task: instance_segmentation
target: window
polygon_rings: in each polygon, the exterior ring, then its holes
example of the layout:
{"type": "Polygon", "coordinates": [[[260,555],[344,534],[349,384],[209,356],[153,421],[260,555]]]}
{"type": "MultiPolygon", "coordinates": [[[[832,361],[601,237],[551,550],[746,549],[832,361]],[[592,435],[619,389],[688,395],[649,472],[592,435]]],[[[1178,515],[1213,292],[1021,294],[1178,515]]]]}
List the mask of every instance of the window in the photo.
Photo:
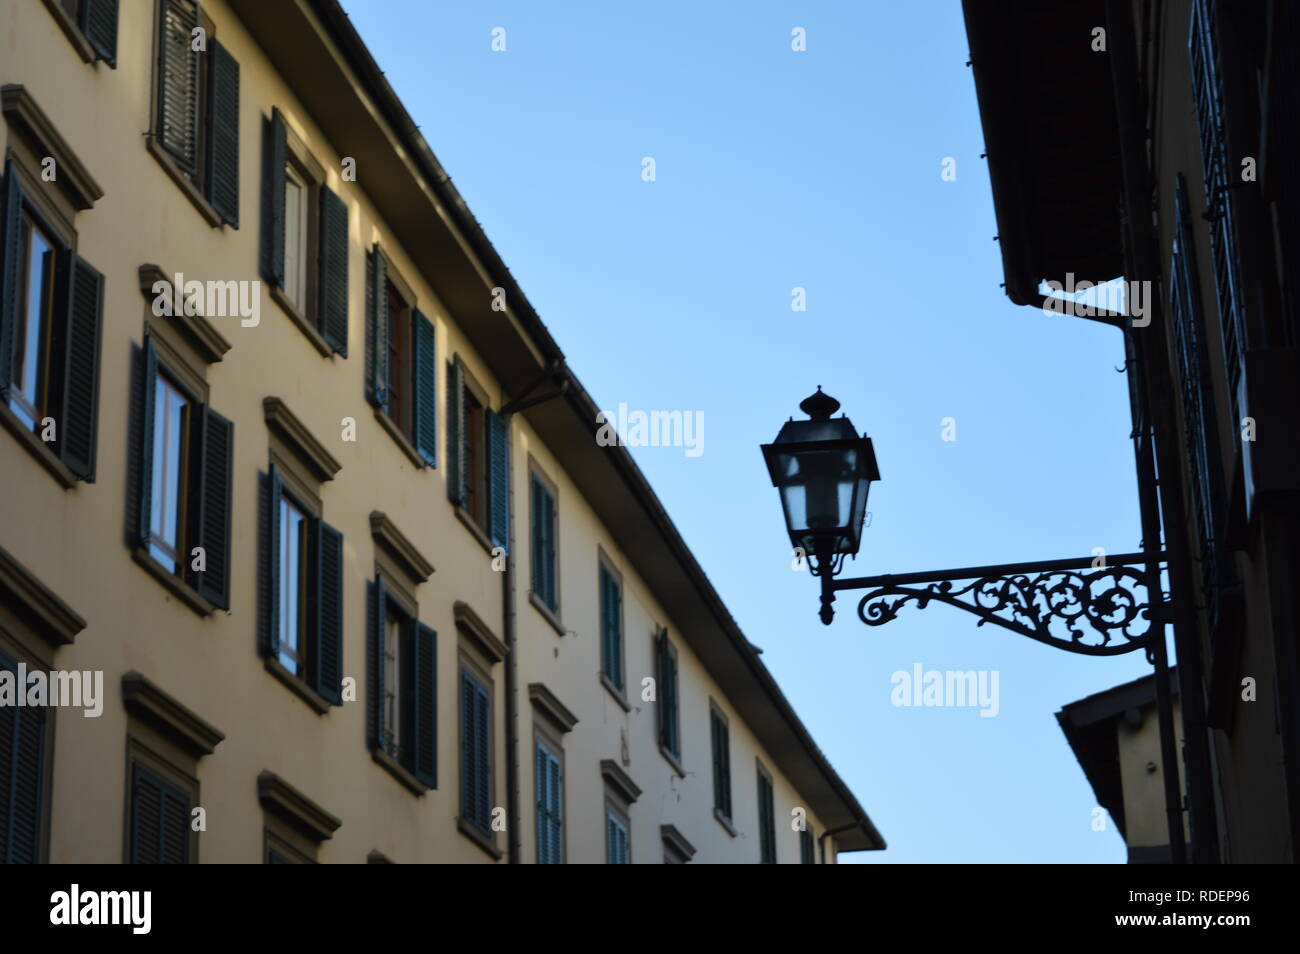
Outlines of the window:
{"type": "Polygon", "coordinates": [[[485,837],[491,838],[491,804],[493,787],[491,731],[492,727],[491,694],[483,681],[466,666],[461,669],[461,755],[462,769],[461,792],[461,819],[485,837]]]}
{"type": "Polygon", "coordinates": [[[630,808],[640,796],[641,790],[623,769],[619,762],[611,759],[604,759],[599,763],[604,784],[605,803],[606,862],[610,864],[631,864],[630,823],[630,808]]]}
{"type": "Polygon", "coordinates": [[[0,399],[6,411],[5,423],[20,433],[39,436],[39,443],[28,442],[31,447],[58,458],[72,477],[93,482],[95,474],[98,385],[104,277],[71,249],[69,241],[51,226],[45,213],[25,193],[16,163],[10,158],[5,166],[3,230],[0,234],[0,399]]]}
{"type": "Polygon", "coordinates": [[[45,0],[45,4],[74,45],[88,62],[102,60],[115,69],[115,57],[119,0],[45,0]]]}
{"type": "Polygon", "coordinates": [[[141,389],[140,458],[137,477],[139,492],[137,543],[149,565],[160,568],[165,578],[175,578],[216,608],[229,609],[229,566],[233,424],[204,404],[197,393],[199,384],[176,370],[183,365],[164,362],[152,335],[145,335],[141,389]]]}
{"type": "Polygon", "coordinates": [[[816,864],[815,843],[814,833],[810,827],[805,827],[800,833],[800,855],[802,864],[816,864]]]}
{"type": "Polygon", "coordinates": [[[239,64],[216,38],[214,24],[202,14],[197,0],[161,0],[156,81],[156,115],[152,139],[162,151],[156,153],[184,185],[212,224],[239,226],[239,64]]]}
{"type": "Polygon", "coordinates": [[[367,397],[380,414],[380,418],[413,458],[422,465],[436,466],[436,367],[434,326],[414,305],[414,295],[396,274],[377,244],[369,254],[367,293],[367,397]]]}
{"type": "Polygon", "coordinates": [[[599,569],[599,594],[601,649],[601,672],[604,679],[621,695],[624,689],[622,605],[621,582],[619,576],[601,559],[599,569]]]}
{"type": "Polygon", "coordinates": [[[760,861],[764,864],[777,864],[774,806],[774,790],[772,778],[760,764],[757,768],[757,784],[758,824],[760,836],[760,861]]]}
{"type": "MultiPolygon", "coordinates": [[[[45,824],[48,801],[46,791],[46,769],[48,726],[47,708],[43,706],[22,706],[0,703],[0,864],[34,864],[42,861],[45,824]]],[[[11,683],[14,695],[28,692],[27,685],[18,685],[18,662],[0,652],[0,679],[11,683]]],[[[30,682],[35,676],[34,671],[29,677],[30,682]]]]}
{"type": "Polygon", "coordinates": [[[266,552],[261,588],[264,600],[262,654],[280,667],[276,675],[288,675],[307,686],[315,694],[318,710],[342,703],[343,535],[321,519],[297,481],[272,462],[267,475],[265,512],[266,552]]]}
{"type": "Polygon", "coordinates": [[[1192,5],[1188,45],[1192,77],[1192,91],[1200,134],[1206,205],[1205,218],[1210,222],[1210,242],[1217,293],[1219,318],[1228,383],[1228,398],[1234,421],[1240,421],[1247,413],[1243,384],[1245,353],[1247,345],[1243,295],[1238,264],[1233,187],[1236,180],[1235,162],[1229,158],[1226,138],[1222,76],[1215,33],[1215,3],[1210,0],[1195,0],[1192,5]]]}
{"type": "Polygon", "coordinates": [[[538,852],[538,864],[560,864],[564,862],[563,778],[562,759],[557,747],[539,738],[536,743],[535,774],[538,852]]]}
{"type": "Polygon", "coordinates": [[[448,366],[448,486],[450,499],[469,516],[476,525],[484,530],[493,546],[506,548],[509,534],[508,435],[505,420],[490,409],[482,392],[471,380],[458,355],[448,366]]]}
{"type": "Polygon", "coordinates": [[[563,738],[577,723],[577,718],[543,683],[529,683],[528,691],[534,712],[534,784],[535,788],[537,860],[538,864],[561,864],[566,862],[565,773],[563,738]]]}
{"type": "Polygon", "coordinates": [[[712,758],[714,805],[715,812],[729,823],[732,815],[729,738],[729,728],[726,718],[715,706],[711,706],[710,713],[712,748],[712,758]]]}
{"type": "Polygon", "coordinates": [[[137,763],[132,766],[130,808],[129,861],[133,864],[188,864],[191,858],[190,794],[137,763]]]}
{"type": "Polygon", "coordinates": [[[553,487],[537,471],[530,474],[531,502],[531,547],[530,560],[532,576],[532,594],[553,614],[557,614],[559,609],[557,569],[558,550],[557,543],[556,495],[553,487]]]}
{"type": "Polygon", "coordinates": [[[658,683],[658,697],[657,716],[660,746],[677,762],[681,756],[679,723],[678,676],[677,650],[671,645],[666,628],[661,628],[656,638],[656,668],[658,683]]]}
{"type": "Polygon", "coordinates": [[[278,108],[264,124],[261,256],[261,273],[275,298],[323,354],[337,353],[347,357],[348,327],[348,212],[346,203],[325,184],[325,172],[296,134],[290,130],[278,108]]]}
{"type": "Polygon", "coordinates": [[[1220,463],[1215,403],[1204,339],[1204,328],[1185,180],[1180,174],[1175,183],[1175,226],[1170,265],[1170,313],[1180,381],[1184,436],[1191,487],[1190,495],[1195,511],[1199,538],[1202,581],[1211,626],[1216,625],[1221,576],[1227,569],[1220,555],[1218,537],[1226,502],[1220,463]]]}
{"type": "Polygon", "coordinates": [[[607,805],[606,812],[606,864],[630,864],[630,844],[629,823],[627,816],[611,805],[607,805]]]}
{"type": "Polygon", "coordinates": [[[418,621],[416,607],[392,588],[382,574],[377,574],[372,589],[372,614],[370,648],[372,683],[372,749],[380,762],[417,793],[436,786],[436,631],[418,621]]]}

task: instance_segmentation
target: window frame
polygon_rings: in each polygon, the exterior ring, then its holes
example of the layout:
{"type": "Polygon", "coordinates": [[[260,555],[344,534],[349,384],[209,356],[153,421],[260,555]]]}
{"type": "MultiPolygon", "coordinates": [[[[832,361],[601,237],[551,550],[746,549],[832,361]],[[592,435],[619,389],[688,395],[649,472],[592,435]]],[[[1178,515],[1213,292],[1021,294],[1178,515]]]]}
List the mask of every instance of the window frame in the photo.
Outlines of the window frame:
{"type": "Polygon", "coordinates": [[[760,864],[778,864],[778,848],[776,834],[775,811],[775,784],[773,776],[765,767],[760,760],[756,759],[756,792],[760,855],[760,864]],[[766,791],[768,804],[764,806],[764,795],[766,791]]]}
{"type": "Polygon", "coordinates": [[[714,700],[710,699],[710,713],[711,765],[713,773],[713,815],[732,836],[736,834],[733,819],[734,808],[730,751],[729,720],[726,714],[714,700]],[[720,790],[719,781],[725,778],[725,783],[720,790]],[[719,738],[723,743],[723,748],[719,751],[719,738]]]}
{"type": "Polygon", "coordinates": [[[216,25],[198,0],[156,0],[152,16],[150,119],[149,130],[146,136],[146,149],[160,164],[212,228],[220,228],[226,223],[208,195],[210,170],[207,155],[208,142],[212,134],[212,112],[208,99],[211,82],[213,44],[217,42],[216,25]],[[205,46],[195,77],[194,136],[195,170],[191,175],[162,143],[161,101],[162,91],[163,23],[168,3],[184,3],[197,8],[199,26],[204,30],[205,46]]]}
{"type": "Polygon", "coordinates": [[[625,608],[626,602],[623,576],[603,547],[598,547],[597,575],[598,587],[598,631],[600,635],[600,678],[602,683],[626,711],[631,709],[626,694],[626,681],[627,649],[625,608]],[[605,578],[606,574],[615,585],[618,595],[617,637],[618,651],[618,682],[609,674],[613,668],[608,657],[610,647],[607,643],[605,630],[606,600],[605,578]]]}
{"type": "Polygon", "coordinates": [[[532,604],[561,636],[566,633],[561,620],[560,520],[558,487],[549,477],[534,458],[530,454],[528,463],[530,528],[529,545],[530,579],[529,597],[532,604]],[[537,593],[537,524],[538,516],[535,505],[537,500],[533,484],[550,498],[551,509],[550,548],[552,594],[553,600],[548,602],[544,594],[537,593]]]}
{"type": "Polygon", "coordinates": [[[140,726],[129,723],[127,739],[125,819],[124,824],[123,863],[133,865],[134,831],[134,817],[137,767],[188,798],[186,864],[199,864],[199,832],[193,829],[193,809],[201,806],[200,784],[196,774],[197,761],[184,767],[146,737],[140,726]]]}
{"type": "Polygon", "coordinates": [[[541,831],[543,808],[539,797],[540,787],[536,773],[537,753],[540,748],[559,763],[558,849],[559,857],[557,864],[564,864],[568,862],[567,839],[568,826],[567,807],[567,770],[564,747],[558,735],[535,717],[533,737],[534,769],[534,792],[535,856],[538,864],[553,863],[542,859],[542,842],[541,831]]]}
{"type": "Polygon", "coordinates": [[[604,802],[605,852],[605,864],[617,863],[632,864],[632,843],[630,813],[630,806],[607,789],[604,802]],[[621,828],[626,838],[627,846],[627,856],[625,862],[610,861],[614,848],[609,839],[610,825],[611,821],[621,828]]]}
{"type": "Polygon", "coordinates": [[[655,662],[657,686],[656,701],[656,717],[657,741],[660,751],[681,778],[686,776],[682,764],[682,733],[679,656],[677,648],[672,641],[666,626],[658,626],[653,637],[653,656],[655,662]],[[675,747],[664,740],[665,723],[669,714],[666,692],[668,687],[664,682],[662,666],[665,659],[672,663],[672,723],[675,747]]]}
{"type": "Polygon", "coordinates": [[[457,669],[458,771],[458,811],[457,818],[459,830],[488,851],[500,857],[496,847],[496,834],[491,825],[496,794],[495,685],[489,671],[462,642],[457,669]],[[482,825],[470,813],[466,800],[465,749],[468,741],[465,717],[465,679],[476,684],[486,694],[487,717],[487,731],[485,760],[487,769],[487,816],[482,825]]]}

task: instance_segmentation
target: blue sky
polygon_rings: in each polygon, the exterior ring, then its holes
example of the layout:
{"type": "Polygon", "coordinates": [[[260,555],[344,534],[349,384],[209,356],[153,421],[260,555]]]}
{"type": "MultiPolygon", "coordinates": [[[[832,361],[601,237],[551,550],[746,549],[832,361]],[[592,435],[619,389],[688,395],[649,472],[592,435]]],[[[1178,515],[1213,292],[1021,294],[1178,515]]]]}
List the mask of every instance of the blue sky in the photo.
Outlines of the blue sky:
{"type": "Polygon", "coordinates": [[[833,626],[819,624],[816,581],[793,570],[776,495],[758,449],[819,383],[874,440],[883,478],[871,491],[872,519],[852,576],[1138,550],[1140,537],[1120,334],[1096,323],[1015,307],[1005,298],[979,117],[959,2],[660,2],[653,3],[344,0],[360,34],[589,391],[603,407],[704,412],[704,454],[688,458],[682,448],[636,448],[634,455],[729,607],[823,748],[890,843],[887,852],[856,855],[865,862],[1123,862],[1119,834],[1091,830],[1095,798],[1053,718],[1061,705],[1149,672],[1140,654],[1099,660],[1062,653],[938,605],[869,630],[842,596],[833,626]],[[976,709],[894,707],[890,675],[918,663],[927,669],[998,670],[1001,712],[981,719],[976,709]],[[807,311],[790,309],[794,287],[806,288],[807,311]],[[791,51],[791,30],[806,30],[807,51],[791,51]],[[945,156],[956,159],[956,181],[939,177],[945,156]],[[495,27],[505,28],[506,52],[490,49],[495,27]],[[642,158],[655,159],[656,181],[642,180],[642,158]],[[942,420],[956,419],[956,441],[942,440],[942,420]]]}

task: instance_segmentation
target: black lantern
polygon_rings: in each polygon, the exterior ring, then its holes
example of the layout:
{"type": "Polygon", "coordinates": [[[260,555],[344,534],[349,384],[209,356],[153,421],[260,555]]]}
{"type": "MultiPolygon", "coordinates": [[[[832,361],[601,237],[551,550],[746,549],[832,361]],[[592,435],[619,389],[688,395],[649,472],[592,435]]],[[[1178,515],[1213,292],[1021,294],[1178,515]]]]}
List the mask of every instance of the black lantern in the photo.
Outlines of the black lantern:
{"type": "Polygon", "coordinates": [[[807,559],[813,576],[833,576],[839,569],[845,556],[858,553],[870,482],[880,478],[871,438],[857,435],[850,420],[845,415],[831,419],[841,404],[819,388],[799,405],[810,420],[785,422],[773,443],[761,446],[769,472],[780,494],[791,544],[807,559]]]}

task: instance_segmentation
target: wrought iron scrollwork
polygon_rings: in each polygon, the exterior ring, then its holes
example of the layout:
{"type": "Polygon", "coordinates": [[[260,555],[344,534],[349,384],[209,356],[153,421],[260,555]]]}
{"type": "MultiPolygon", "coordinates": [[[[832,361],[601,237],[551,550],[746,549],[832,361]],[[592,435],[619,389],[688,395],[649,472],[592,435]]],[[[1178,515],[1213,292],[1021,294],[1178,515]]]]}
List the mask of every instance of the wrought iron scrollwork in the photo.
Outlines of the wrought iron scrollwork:
{"type": "Polygon", "coordinates": [[[876,627],[895,619],[903,606],[911,602],[922,610],[932,601],[945,603],[978,615],[978,625],[994,624],[1049,645],[1075,653],[1098,656],[1118,655],[1145,647],[1152,620],[1146,575],[1144,569],[1117,565],[1094,569],[1053,569],[1040,572],[982,576],[960,587],[960,579],[946,579],[918,585],[901,580],[894,584],[886,578],[875,578],[876,586],[859,600],[858,615],[865,624],[876,627]]]}

